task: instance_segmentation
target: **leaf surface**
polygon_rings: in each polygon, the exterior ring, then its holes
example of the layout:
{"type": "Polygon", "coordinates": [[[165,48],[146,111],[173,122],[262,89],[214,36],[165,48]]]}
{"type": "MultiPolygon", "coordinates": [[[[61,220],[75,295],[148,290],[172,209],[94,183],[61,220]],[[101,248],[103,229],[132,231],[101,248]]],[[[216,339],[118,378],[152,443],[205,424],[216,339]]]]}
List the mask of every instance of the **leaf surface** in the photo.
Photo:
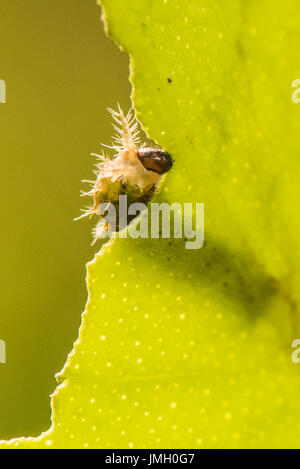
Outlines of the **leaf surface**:
{"type": "Polygon", "coordinates": [[[88,267],[89,299],[78,341],[59,379],[63,382],[53,399],[53,428],[39,439],[7,442],[22,447],[157,448],[298,447],[300,426],[299,371],[291,359],[291,343],[299,334],[299,183],[299,136],[300,108],[291,102],[291,83],[299,74],[299,20],[296,0],[288,2],[227,0],[152,0],[102,0],[109,35],[130,54],[134,102],[138,117],[150,137],[171,153],[176,162],[156,196],[156,202],[205,203],[205,246],[199,250],[186,250],[184,239],[117,239],[108,244],[88,267]]]}

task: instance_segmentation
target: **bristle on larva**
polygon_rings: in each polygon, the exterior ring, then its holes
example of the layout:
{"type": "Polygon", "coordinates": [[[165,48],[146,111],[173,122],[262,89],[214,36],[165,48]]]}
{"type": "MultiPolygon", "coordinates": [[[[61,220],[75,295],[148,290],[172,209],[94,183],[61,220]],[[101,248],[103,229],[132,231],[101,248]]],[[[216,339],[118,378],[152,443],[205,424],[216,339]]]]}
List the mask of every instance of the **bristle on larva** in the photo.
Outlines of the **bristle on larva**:
{"type": "Polygon", "coordinates": [[[139,131],[138,129],[139,125],[134,116],[134,112],[132,108],[129,111],[126,116],[118,103],[118,112],[108,107],[108,111],[112,114],[113,118],[118,125],[113,124],[113,127],[117,134],[116,136],[112,138],[113,144],[112,148],[119,152],[125,148],[128,149],[135,148],[140,142],[139,131]]]}

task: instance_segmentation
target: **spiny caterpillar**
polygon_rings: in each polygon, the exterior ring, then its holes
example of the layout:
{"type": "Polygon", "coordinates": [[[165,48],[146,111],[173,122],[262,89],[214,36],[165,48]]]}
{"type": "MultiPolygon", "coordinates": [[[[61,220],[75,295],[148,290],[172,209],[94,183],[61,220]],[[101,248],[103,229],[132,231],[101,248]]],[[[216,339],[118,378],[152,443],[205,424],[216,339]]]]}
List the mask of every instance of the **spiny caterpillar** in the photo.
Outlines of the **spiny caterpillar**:
{"type": "MultiPolygon", "coordinates": [[[[131,203],[138,202],[147,203],[156,189],[162,175],[172,168],[173,162],[171,155],[159,147],[149,147],[145,144],[140,146],[140,136],[139,125],[134,116],[133,109],[130,109],[126,116],[118,104],[118,112],[108,108],[116,123],[113,127],[117,134],[112,139],[112,146],[101,145],[110,149],[114,152],[112,158],[105,154],[91,154],[98,159],[95,172],[96,176],[96,181],[82,181],[90,183],[92,187],[90,191],[82,193],[82,196],[90,196],[93,200],[93,205],[86,208],[78,219],[86,217],[100,216],[100,220],[93,230],[93,245],[99,239],[103,238],[105,234],[109,229],[109,224],[99,212],[100,204],[107,203],[107,210],[112,203],[118,213],[119,207],[119,195],[127,195],[128,207],[131,203]]],[[[115,231],[119,231],[119,225],[115,231]]]]}

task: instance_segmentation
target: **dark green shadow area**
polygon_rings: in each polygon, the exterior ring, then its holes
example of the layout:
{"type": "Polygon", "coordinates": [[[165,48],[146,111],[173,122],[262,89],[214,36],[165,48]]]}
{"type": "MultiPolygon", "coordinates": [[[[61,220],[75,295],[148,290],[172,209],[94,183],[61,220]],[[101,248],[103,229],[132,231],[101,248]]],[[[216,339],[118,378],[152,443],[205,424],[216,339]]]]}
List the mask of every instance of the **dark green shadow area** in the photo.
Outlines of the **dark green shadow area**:
{"type": "MultiPolygon", "coordinates": [[[[174,238],[174,215],[171,210],[170,225],[170,238],[162,238],[162,221],[160,216],[160,224],[159,239],[152,239],[150,230],[151,221],[151,204],[148,209],[149,216],[148,220],[149,224],[148,238],[140,238],[131,240],[126,243],[126,255],[157,259],[159,255],[159,269],[165,269],[167,273],[172,271],[176,280],[184,283],[188,278],[196,289],[199,288],[211,290],[212,297],[218,297],[220,302],[227,301],[235,303],[239,308],[242,314],[251,322],[264,315],[275,295],[280,294],[280,287],[276,279],[267,274],[263,267],[256,258],[253,252],[245,246],[243,251],[232,252],[222,241],[215,239],[212,233],[204,233],[204,243],[201,249],[187,249],[186,242],[193,240],[184,237],[185,229],[183,223],[182,228],[183,238],[174,238]]],[[[128,230],[128,234],[130,238],[130,232],[136,228],[139,232],[141,218],[145,217],[145,213],[130,224],[128,230]]],[[[155,201],[160,203],[168,201],[159,194],[155,201]]]]}
{"type": "Polygon", "coordinates": [[[118,100],[125,108],[129,106],[128,58],[104,34],[99,8],[94,0],[0,0],[0,79],[5,80],[7,88],[7,104],[0,104],[1,204],[1,294],[0,339],[5,340],[7,349],[7,364],[0,366],[0,440],[23,435],[37,435],[50,426],[50,405],[49,394],[54,391],[56,384],[54,376],[61,368],[78,334],[81,313],[84,308],[87,296],[85,281],[85,263],[92,258],[95,249],[90,248],[90,225],[85,222],[73,222],[85,202],[78,196],[84,187],[80,180],[92,176],[93,160],[88,154],[99,151],[99,141],[110,142],[111,132],[110,115],[105,111],[106,106],[115,107],[118,100]]]}

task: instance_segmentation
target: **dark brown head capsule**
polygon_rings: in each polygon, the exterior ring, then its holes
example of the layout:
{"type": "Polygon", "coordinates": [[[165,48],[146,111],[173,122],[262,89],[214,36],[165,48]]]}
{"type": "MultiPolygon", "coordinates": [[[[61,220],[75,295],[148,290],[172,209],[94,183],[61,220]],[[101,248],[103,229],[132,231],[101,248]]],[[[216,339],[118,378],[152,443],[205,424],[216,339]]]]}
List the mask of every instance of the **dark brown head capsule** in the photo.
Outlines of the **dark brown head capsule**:
{"type": "Polygon", "coordinates": [[[173,165],[173,161],[170,154],[159,148],[142,148],[138,150],[137,156],[142,164],[147,170],[152,171],[160,175],[162,175],[171,169],[173,165]]]}

